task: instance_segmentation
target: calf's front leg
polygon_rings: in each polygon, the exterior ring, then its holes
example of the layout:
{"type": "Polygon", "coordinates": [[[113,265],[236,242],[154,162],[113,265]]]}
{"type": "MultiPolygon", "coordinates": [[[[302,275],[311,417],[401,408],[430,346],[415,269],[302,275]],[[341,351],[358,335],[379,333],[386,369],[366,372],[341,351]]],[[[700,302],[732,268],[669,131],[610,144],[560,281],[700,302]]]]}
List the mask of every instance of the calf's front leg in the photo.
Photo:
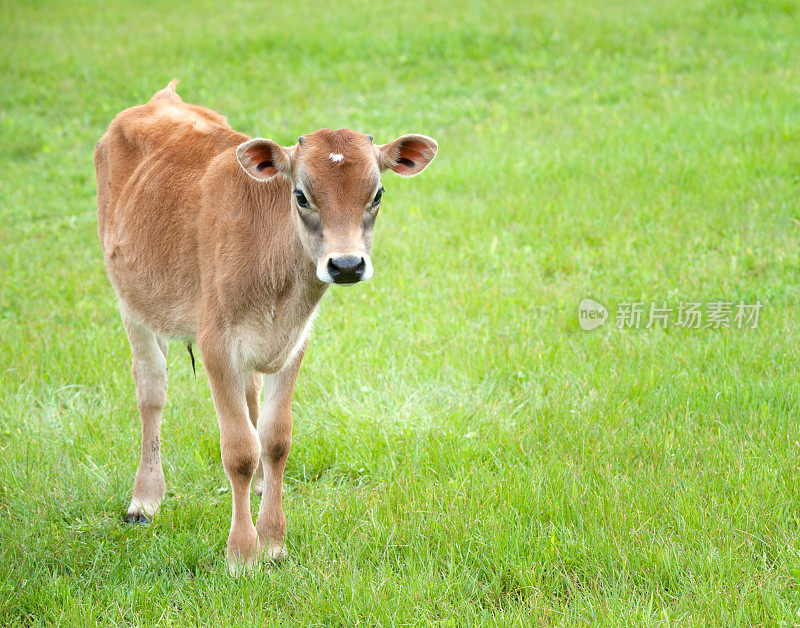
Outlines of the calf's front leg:
{"type": "Polygon", "coordinates": [[[232,496],[232,510],[231,525],[227,545],[227,559],[231,571],[236,572],[253,564],[257,554],[257,534],[252,519],[249,496],[250,483],[259,461],[260,447],[256,430],[249,418],[245,390],[245,376],[238,367],[234,351],[218,342],[223,334],[213,334],[217,339],[204,342],[198,338],[208,376],[220,428],[221,455],[225,472],[231,484],[232,496]]]}
{"type": "Polygon", "coordinates": [[[264,376],[264,399],[257,425],[261,446],[261,464],[263,471],[261,503],[256,528],[258,533],[259,549],[265,556],[277,561],[286,556],[285,545],[286,519],[282,507],[282,489],[285,466],[292,440],[292,421],[291,406],[294,387],[304,350],[281,372],[264,376]]]}
{"type": "MultiPolygon", "coordinates": [[[[248,411],[252,425],[257,428],[257,423],[260,412],[260,407],[259,398],[262,388],[262,375],[254,371],[245,381],[245,389],[248,411]]],[[[255,494],[260,496],[262,492],[263,469],[260,460],[258,466],[253,478],[252,487],[255,494]]]]}

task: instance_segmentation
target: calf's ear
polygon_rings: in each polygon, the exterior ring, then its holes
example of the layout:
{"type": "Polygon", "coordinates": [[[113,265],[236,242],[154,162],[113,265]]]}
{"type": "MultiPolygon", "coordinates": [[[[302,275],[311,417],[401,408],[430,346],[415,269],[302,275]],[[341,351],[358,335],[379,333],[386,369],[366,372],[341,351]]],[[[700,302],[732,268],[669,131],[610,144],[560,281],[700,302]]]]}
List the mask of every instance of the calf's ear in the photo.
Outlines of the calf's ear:
{"type": "Polygon", "coordinates": [[[278,175],[291,177],[291,149],[283,148],[270,139],[256,138],[244,142],[237,147],[236,152],[237,160],[244,171],[252,178],[261,181],[267,181],[278,175]]]}
{"type": "Polygon", "coordinates": [[[380,146],[376,146],[379,166],[382,171],[390,169],[402,176],[409,177],[421,173],[434,158],[438,149],[438,144],[433,138],[418,134],[406,134],[387,144],[380,146]]]}

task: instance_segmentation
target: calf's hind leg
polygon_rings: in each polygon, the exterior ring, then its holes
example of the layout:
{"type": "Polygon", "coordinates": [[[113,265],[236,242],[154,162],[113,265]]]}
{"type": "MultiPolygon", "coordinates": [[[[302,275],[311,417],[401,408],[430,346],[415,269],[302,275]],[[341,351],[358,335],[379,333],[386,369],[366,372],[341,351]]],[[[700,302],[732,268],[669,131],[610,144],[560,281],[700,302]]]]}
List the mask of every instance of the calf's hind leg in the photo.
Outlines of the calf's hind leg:
{"type": "Polygon", "coordinates": [[[127,511],[127,522],[146,522],[155,515],[165,495],[165,484],[161,460],[161,444],[160,431],[162,412],[165,404],[167,383],[166,364],[167,344],[143,325],[123,316],[123,321],[128,337],[132,354],[132,371],[136,388],[136,394],[142,429],[140,460],[134,484],[132,500],[127,511]]]}

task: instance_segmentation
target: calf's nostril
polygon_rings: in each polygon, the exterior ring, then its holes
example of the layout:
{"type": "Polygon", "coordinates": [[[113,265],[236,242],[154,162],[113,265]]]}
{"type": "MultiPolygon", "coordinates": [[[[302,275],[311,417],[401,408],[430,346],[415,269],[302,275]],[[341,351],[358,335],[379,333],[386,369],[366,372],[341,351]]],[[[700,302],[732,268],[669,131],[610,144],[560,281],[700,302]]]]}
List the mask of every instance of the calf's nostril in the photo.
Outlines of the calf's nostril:
{"type": "Polygon", "coordinates": [[[362,257],[359,263],[356,267],[355,271],[360,277],[365,272],[366,266],[364,258],[362,257]]]}
{"type": "Polygon", "coordinates": [[[332,258],[328,260],[327,266],[329,274],[334,278],[340,274],[340,268],[336,264],[332,258]]]}

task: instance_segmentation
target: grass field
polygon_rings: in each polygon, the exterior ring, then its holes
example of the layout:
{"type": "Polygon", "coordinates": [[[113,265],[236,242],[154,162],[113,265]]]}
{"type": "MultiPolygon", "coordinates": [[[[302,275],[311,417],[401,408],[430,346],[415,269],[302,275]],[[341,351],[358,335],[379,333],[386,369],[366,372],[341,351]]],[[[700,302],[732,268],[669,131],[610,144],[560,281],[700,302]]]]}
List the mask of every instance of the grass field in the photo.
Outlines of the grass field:
{"type": "Polygon", "coordinates": [[[782,0],[460,3],[339,1],[312,3],[5,2],[0,10],[0,625],[416,625],[800,625],[798,365],[800,329],[800,4],[782,0]],[[437,137],[440,156],[413,182],[390,176],[374,245],[375,278],[368,284],[328,292],[294,394],[295,437],[284,483],[290,559],[282,568],[231,580],[224,559],[231,498],[220,460],[216,419],[202,368],[194,379],[185,350],[172,346],[163,434],[168,497],[155,523],[139,527],[122,524],[138,459],[139,422],[129,368],[130,354],[97,241],[92,147],[117,111],[145,100],[175,76],[183,99],[222,111],[236,129],[288,144],[317,127],[355,128],[384,142],[408,131],[437,137]],[[757,329],[619,329],[612,323],[619,305],[633,301],[762,303],[757,329]],[[578,303],[588,296],[609,308],[612,320],[590,333],[578,327],[578,303]]]}

